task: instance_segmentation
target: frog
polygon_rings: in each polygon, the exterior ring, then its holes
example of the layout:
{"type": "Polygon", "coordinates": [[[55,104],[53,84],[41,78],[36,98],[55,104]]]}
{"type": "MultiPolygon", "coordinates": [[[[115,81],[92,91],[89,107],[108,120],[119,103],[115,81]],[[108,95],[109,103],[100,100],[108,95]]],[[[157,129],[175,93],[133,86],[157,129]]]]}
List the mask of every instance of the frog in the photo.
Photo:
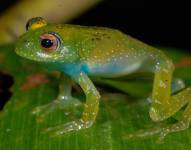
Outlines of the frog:
{"type": "Polygon", "coordinates": [[[86,100],[81,118],[67,122],[61,125],[47,128],[46,132],[52,132],[56,136],[57,136],[74,131],[78,131],[92,127],[96,120],[99,109],[100,94],[91,79],[91,77],[110,78],[115,78],[131,74],[137,72],[146,71],[154,74],[153,88],[150,101],[149,115],[152,121],[159,123],[171,117],[181,109],[185,108],[180,120],[178,122],[158,128],[155,130],[143,130],[144,134],[141,131],[134,134],[129,134],[131,137],[151,135],[156,133],[159,135],[159,139],[163,139],[170,133],[188,129],[191,119],[191,87],[182,87],[177,82],[175,90],[180,90],[173,95],[172,81],[173,82],[172,76],[175,68],[172,61],[163,51],[159,49],[144,43],[137,39],[118,30],[105,27],[87,26],[64,24],[48,23],[43,17],[35,17],[28,20],[26,27],[26,32],[17,39],[15,46],[15,53],[22,57],[45,65],[47,70],[55,70],[60,72],[59,92],[57,98],[50,103],[42,106],[39,106],[33,110],[33,114],[37,114],[42,113],[42,117],[58,108],[73,106],[74,107],[81,105],[81,101],[73,97],[71,92],[72,82],[74,82],[79,85],[85,94],[86,100]]]}

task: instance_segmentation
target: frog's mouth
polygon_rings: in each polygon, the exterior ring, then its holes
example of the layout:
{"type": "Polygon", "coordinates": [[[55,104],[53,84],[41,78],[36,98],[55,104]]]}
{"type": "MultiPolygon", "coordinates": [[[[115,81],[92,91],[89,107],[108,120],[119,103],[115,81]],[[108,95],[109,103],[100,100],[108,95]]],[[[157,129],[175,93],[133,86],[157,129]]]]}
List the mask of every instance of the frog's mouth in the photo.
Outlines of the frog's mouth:
{"type": "Polygon", "coordinates": [[[22,51],[22,50],[16,47],[15,49],[15,53],[20,56],[23,57],[25,57],[25,55],[22,51]]]}
{"type": "MultiPolygon", "coordinates": [[[[44,59],[39,57],[37,53],[37,56],[33,55],[35,54],[24,53],[20,50],[17,48],[15,50],[16,54],[23,58],[34,61],[39,62],[45,62],[48,60],[45,61],[44,59]]],[[[45,57],[43,56],[42,56],[40,57],[45,57]]]]}
{"type": "Polygon", "coordinates": [[[28,51],[26,54],[26,50],[25,50],[22,48],[20,48],[16,47],[15,49],[15,53],[19,56],[27,59],[35,61],[39,61],[40,63],[40,59],[38,59],[33,55],[35,54],[30,54],[28,51]]]}
{"type": "Polygon", "coordinates": [[[38,52],[38,51],[34,53],[33,52],[35,51],[31,50],[32,51],[28,50],[28,52],[26,49],[18,47],[16,47],[15,50],[16,54],[20,56],[29,60],[32,60],[33,61],[45,63],[50,62],[55,62],[54,58],[53,60],[51,56],[47,54],[42,52],[38,52]]]}

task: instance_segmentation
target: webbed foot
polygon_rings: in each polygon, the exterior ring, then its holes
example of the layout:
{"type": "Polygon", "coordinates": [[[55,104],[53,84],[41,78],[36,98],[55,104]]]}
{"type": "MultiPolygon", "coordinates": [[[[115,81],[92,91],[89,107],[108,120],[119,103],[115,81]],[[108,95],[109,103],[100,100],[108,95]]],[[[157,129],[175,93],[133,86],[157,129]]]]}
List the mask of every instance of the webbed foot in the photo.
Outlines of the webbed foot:
{"type": "Polygon", "coordinates": [[[32,110],[32,114],[37,115],[38,115],[38,116],[37,120],[40,121],[44,120],[45,117],[50,113],[57,109],[62,109],[67,112],[69,112],[77,107],[82,106],[82,104],[78,99],[71,97],[61,96],[63,97],[59,97],[51,102],[51,103],[46,104],[42,106],[39,106],[35,108],[32,110]]]}
{"type": "Polygon", "coordinates": [[[52,127],[48,128],[43,131],[45,133],[49,133],[51,137],[54,137],[59,136],[72,131],[77,131],[91,127],[93,123],[93,121],[85,122],[81,119],[78,120],[66,123],[65,124],[54,127],[52,127]]]}
{"type": "Polygon", "coordinates": [[[182,120],[176,123],[171,125],[167,125],[159,126],[154,128],[148,129],[143,129],[136,131],[135,132],[124,136],[124,139],[128,139],[145,138],[150,137],[154,135],[157,135],[158,133],[158,137],[156,142],[159,143],[163,143],[166,136],[171,133],[181,131],[187,129],[189,127],[189,123],[191,122],[184,120],[182,120]]]}
{"type": "Polygon", "coordinates": [[[167,127],[163,127],[159,133],[159,136],[157,140],[158,143],[162,143],[163,142],[165,137],[169,134],[171,133],[180,131],[185,130],[188,128],[189,128],[190,121],[188,120],[182,120],[174,124],[166,126],[167,127]]]}

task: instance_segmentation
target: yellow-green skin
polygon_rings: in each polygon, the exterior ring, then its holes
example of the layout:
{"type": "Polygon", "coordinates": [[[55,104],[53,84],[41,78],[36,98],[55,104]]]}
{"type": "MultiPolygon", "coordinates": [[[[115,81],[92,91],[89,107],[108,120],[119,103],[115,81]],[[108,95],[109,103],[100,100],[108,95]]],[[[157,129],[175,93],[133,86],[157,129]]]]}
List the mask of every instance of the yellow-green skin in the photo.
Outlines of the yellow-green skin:
{"type": "MultiPolygon", "coordinates": [[[[56,132],[57,135],[74,130],[78,130],[90,127],[95,120],[98,110],[100,97],[98,92],[91,81],[88,77],[89,76],[114,77],[126,75],[138,71],[148,71],[154,73],[154,81],[151,101],[150,116],[153,121],[161,121],[172,116],[191,100],[191,88],[188,88],[171,97],[171,84],[174,67],[171,60],[161,51],[135,39],[117,30],[100,27],[88,27],[75,25],[57,24],[47,24],[45,25],[28,31],[18,39],[15,50],[18,55],[42,63],[47,64],[47,68],[55,69],[63,73],[65,81],[71,79],[75,81],[81,86],[85,93],[87,98],[82,119],[68,123],[64,126],[62,126],[62,131],[56,132]],[[40,35],[45,33],[53,33],[57,35],[61,41],[61,45],[59,49],[52,53],[48,53],[42,50],[39,40],[40,35]],[[65,79],[69,77],[70,79],[65,79]]],[[[169,126],[158,129],[156,131],[150,130],[144,132],[149,134],[160,133],[160,139],[164,138],[166,134],[184,129],[188,127],[191,119],[191,105],[188,105],[186,108],[181,120],[177,123],[169,126]]],[[[139,132],[134,135],[139,137],[139,132]]],[[[67,91],[65,86],[63,89],[67,91]]]]}

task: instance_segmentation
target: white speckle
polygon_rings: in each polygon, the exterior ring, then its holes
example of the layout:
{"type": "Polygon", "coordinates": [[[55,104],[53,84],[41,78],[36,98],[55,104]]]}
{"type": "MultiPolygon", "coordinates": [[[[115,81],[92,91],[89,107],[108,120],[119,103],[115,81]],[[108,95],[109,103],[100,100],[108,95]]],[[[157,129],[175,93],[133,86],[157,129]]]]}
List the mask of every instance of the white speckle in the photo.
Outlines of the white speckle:
{"type": "Polygon", "coordinates": [[[50,56],[48,54],[37,52],[37,54],[39,57],[46,58],[50,58],[50,56]]]}
{"type": "Polygon", "coordinates": [[[63,49],[60,50],[60,53],[63,55],[67,54],[69,51],[69,50],[68,46],[64,46],[63,49]]]}
{"type": "Polygon", "coordinates": [[[154,101],[154,102],[158,104],[163,104],[160,102],[161,101],[155,98],[154,101]]]}
{"type": "Polygon", "coordinates": [[[161,80],[159,82],[159,86],[163,88],[166,88],[166,84],[161,80]]]}

